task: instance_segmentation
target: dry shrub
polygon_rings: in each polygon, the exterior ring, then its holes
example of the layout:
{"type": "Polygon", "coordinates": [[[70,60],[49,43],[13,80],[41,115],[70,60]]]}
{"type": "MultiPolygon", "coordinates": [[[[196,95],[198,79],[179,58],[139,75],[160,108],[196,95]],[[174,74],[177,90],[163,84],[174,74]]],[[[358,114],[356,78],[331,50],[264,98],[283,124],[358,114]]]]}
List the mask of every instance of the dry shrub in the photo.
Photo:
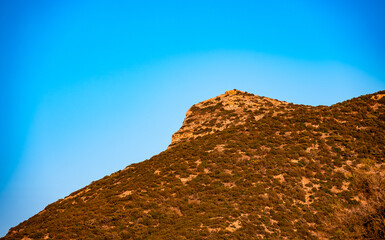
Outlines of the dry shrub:
{"type": "Polygon", "coordinates": [[[385,176],[378,171],[372,171],[369,173],[361,173],[356,175],[354,179],[354,186],[362,198],[362,200],[359,205],[353,208],[344,210],[340,215],[339,218],[343,226],[349,230],[346,237],[350,239],[385,239],[385,176]]]}

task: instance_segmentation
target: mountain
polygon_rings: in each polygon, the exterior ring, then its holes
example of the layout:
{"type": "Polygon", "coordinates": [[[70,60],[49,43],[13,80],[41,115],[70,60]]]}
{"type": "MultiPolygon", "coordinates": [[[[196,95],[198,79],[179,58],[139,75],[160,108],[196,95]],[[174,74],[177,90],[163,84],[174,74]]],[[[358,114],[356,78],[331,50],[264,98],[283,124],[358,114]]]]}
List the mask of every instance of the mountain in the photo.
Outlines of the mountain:
{"type": "Polygon", "coordinates": [[[385,238],[385,137],[385,91],[363,96],[330,106],[315,106],[297,105],[232,89],[219,96],[194,105],[188,110],[182,126],[172,137],[172,142],[166,150],[148,160],[128,166],[124,169],[103,178],[49,205],[41,212],[11,229],[3,239],[310,239],[340,239],[385,238]]]}

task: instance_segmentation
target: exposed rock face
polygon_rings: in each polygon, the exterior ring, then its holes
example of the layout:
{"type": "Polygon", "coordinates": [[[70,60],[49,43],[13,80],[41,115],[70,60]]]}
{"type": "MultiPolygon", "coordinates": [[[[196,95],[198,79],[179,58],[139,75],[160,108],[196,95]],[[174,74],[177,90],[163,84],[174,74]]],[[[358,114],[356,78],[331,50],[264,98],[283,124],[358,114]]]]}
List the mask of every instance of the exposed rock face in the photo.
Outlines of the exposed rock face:
{"type": "Polygon", "coordinates": [[[258,112],[259,114],[255,116],[256,121],[260,119],[265,115],[265,113],[273,109],[277,109],[277,114],[284,109],[289,109],[291,105],[286,102],[264,97],[262,97],[234,89],[225,92],[225,93],[194,105],[188,110],[182,126],[178,131],[173,134],[171,143],[169,148],[182,141],[193,139],[224,130],[230,126],[244,124],[247,119],[247,115],[243,114],[246,112],[258,112]],[[228,117],[227,113],[231,113],[231,118],[228,117]]]}

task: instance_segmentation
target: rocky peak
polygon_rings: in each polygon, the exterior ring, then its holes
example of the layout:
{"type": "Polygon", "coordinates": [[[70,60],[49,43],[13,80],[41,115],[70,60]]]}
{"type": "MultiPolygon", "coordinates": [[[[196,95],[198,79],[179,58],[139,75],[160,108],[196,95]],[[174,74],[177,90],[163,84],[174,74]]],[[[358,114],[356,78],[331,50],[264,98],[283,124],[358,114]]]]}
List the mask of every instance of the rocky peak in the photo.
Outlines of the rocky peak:
{"type": "Polygon", "coordinates": [[[275,114],[271,110],[279,111],[279,109],[283,109],[292,106],[286,102],[259,96],[238,90],[234,89],[225,92],[225,93],[218,96],[196,104],[191,107],[187,112],[181,128],[177,132],[173,134],[171,143],[169,148],[182,141],[186,141],[209,134],[221,131],[233,125],[234,126],[243,124],[247,121],[257,121],[263,118],[268,113],[275,114]]]}

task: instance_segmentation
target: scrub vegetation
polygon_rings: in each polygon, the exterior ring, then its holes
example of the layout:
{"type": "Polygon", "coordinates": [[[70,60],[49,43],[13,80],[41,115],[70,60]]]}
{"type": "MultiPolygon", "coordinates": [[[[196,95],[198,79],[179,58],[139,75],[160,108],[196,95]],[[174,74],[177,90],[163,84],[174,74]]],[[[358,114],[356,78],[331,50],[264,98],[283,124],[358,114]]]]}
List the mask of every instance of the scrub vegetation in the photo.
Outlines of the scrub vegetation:
{"type": "Polygon", "coordinates": [[[11,229],[3,239],[310,239],[385,239],[385,91],[363,96],[330,106],[309,106],[292,104],[236,90],[231,90],[217,97],[197,104],[190,108],[181,129],[173,135],[172,142],[168,149],[146,161],[128,166],[124,169],[103,178],[46,207],[43,211],[11,229]]]}

